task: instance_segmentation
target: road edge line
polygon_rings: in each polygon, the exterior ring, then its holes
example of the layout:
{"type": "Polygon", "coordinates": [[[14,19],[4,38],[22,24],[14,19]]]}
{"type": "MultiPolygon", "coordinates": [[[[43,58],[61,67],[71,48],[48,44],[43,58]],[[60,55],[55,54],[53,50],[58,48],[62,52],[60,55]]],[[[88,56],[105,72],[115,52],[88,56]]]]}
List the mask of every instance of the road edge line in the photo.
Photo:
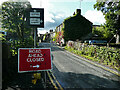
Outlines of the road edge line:
{"type": "Polygon", "coordinates": [[[58,88],[55,84],[50,75],[48,71],[47,72],[48,76],[55,89],[58,90],[58,88]]]}
{"type": "Polygon", "coordinates": [[[61,90],[63,90],[62,86],[60,84],[57,80],[53,73],[51,72],[52,75],[58,85],[60,89],[61,90]]]}

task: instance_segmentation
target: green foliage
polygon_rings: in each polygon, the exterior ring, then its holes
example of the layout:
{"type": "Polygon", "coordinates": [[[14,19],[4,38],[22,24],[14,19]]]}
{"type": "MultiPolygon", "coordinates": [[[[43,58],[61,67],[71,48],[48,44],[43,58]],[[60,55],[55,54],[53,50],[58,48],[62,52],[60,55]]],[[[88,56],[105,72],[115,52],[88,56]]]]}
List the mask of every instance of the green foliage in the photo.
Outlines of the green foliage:
{"type": "Polygon", "coordinates": [[[6,42],[6,39],[4,34],[0,34],[0,41],[5,42],[6,42]]]}
{"type": "Polygon", "coordinates": [[[29,2],[4,2],[2,5],[2,28],[5,28],[8,33],[13,34],[9,37],[12,39],[19,39],[21,43],[23,41],[25,40],[23,39],[27,37],[24,37],[31,33],[31,30],[29,26],[28,25],[27,20],[26,22],[27,14],[25,13],[29,13],[27,11],[28,8],[31,8],[31,6],[29,2]]]}
{"type": "Polygon", "coordinates": [[[120,36],[120,29],[119,31],[120,27],[120,1],[116,2],[104,1],[106,2],[97,2],[94,6],[94,8],[97,8],[97,10],[102,11],[102,12],[105,16],[106,24],[104,24],[105,31],[104,36],[105,37],[107,38],[116,34],[117,32],[120,36]]]}
{"type": "Polygon", "coordinates": [[[74,47],[76,46],[73,47],[69,46],[70,47],[66,46],[65,49],[70,51],[71,52],[81,56],[83,56],[94,61],[96,61],[102,64],[107,65],[112,68],[116,69],[120,71],[119,69],[120,67],[120,49],[118,49],[111,47],[107,48],[109,47],[103,47],[92,45],[88,45],[80,44],[78,48],[80,49],[78,50],[77,51],[74,47]]]}
{"type": "Polygon", "coordinates": [[[93,27],[92,32],[94,36],[95,34],[99,36],[100,38],[98,39],[103,39],[110,40],[113,36],[113,35],[112,31],[109,31],[107,27],[103,26],[101,26],[99,27],[94,28],[93,27]]]}
{"type": "Polygon", "coordinates": [[[59,35],[59,33],[57,32],[55,32],[55,37],[54,38],[56,42],[57,42],[59,35]]]}
{"type": "Polygon", "coordinates": [[[104,30],[103,37],[106,39],[110,40],[113,36],[114,34],[109,30],[107,29],[109,28],[105,28],[104,30]]]}
{"type": "Polygon", "coordinates": [[[46,38],[46,35],[44,35],[43,40],[44,42],[46,38]]]}
{"type": "Polygon", "coordinates": [[[54,42],[55,41],[57,43],[61,42],[62,38],[64,37],[63,34],[64,32],[62,27],[62,30],[59,32],[55,32],[54,42]]]}
{"type": "Polygon", "coordinates": [[[11,43],[11,51],[14,52],[12,53],[17,52],[18,48],[27,47],[33,47],[33,38],[31,32],[33,32],[31,27],[28,24],[27,20],[26,20],[28,16],[27,13],[28,13],[28,9],[32,8],[31,7],[31,6],[30,2],[26,1],[27,2],[19,2],[20,1],[18,0],[18,2],[10,2],[9,1],[2,3],[2,13],[1,17],[2,21],[1,20],[2,26],[2,30],[5,30],[7,32],[7,36],[6,40],[11,43]]]}
{"type": "Polygon", "coordinates": [[[92,29],[92,32],[95,36],[95,34],[102,38],[103,37],[104,29],[103,27],[97,27],[92,29]]]}
{"type": "Polygon", "coordinates": [[[64,18],[64,22],[65,20],[69,20],[71,17],[72,16],[68,17],[65,19],[64,18]]]}

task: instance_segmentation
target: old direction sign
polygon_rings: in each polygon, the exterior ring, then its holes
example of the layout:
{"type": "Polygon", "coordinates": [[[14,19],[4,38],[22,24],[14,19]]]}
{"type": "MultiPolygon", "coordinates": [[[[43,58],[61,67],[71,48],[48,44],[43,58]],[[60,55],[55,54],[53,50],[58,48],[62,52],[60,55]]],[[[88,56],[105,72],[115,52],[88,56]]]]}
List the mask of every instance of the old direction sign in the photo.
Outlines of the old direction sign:
{"type": "Polygon", "coordinates": [[[42,8],[31,8],[29,12],[29,25],[31,26],[35,26],[39,27],[44,28],[44,9],[42,8]]]}
{"type": "Polygon", "coordinates": [[[38,71],[42,71],[51,70],[52,69],[51,54],[51,49],[49,48],[19,48],[18,53],[18,72],[29,72],[38,71]]]}
{"type": "Polygon", "coordinates": [[[40,18],[30,18],[30,24],[33,25],[39,25],[44,22],[42,21],[44,20],[40,20],[40,18]]]}

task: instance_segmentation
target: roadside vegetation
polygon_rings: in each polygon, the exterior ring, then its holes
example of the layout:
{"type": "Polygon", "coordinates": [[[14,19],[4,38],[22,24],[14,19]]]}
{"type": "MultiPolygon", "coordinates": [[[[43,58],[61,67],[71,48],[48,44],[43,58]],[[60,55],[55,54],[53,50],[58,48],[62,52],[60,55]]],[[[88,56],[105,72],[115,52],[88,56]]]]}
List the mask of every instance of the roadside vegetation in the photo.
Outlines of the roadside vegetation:
{"type": "Polygon", "coordinates": [[[18,62],[17,64],[18,58],[18,48],[33,47],[33,38],[31,33],[32,31],[31,27],[29,27],[27,21],[26,22],[27,15],[26,13],[27,9],[31,8],[31,6],[30,2],[26,1],[27,2],[20,2],[19,0],[15,2],[13,2],[9,0],[10,1],[3,2],[1,6],[0,7],[1,11],[1,15],[0,16],[2,26],[1,30],[7,33],[2,37],[2,70],[3,68],[2,77],[2,88],[5,89],[8,87],[12,87],[17,88],[14,86],[18,85],[22,85],[24,87],[21,83],[17,83],[20,81],[24,83],[24,81],[18,79],[24,79],[25,77],[26,76],[21,77],[20,73],[19,75],[17,70],[18,66],[18,62]]]}
{"type": "Polygon", "coordinates": [[[77,46],[72,43],[68,43],[67,47],[66,45],[65,48],[65,49],[73,53],[86,58],[93,61],[97,62],[106,66],[110,66],[109,67],[117,70],[120,71],[120,49],[112,47],[101,46],[91,45],[84,44],[80,43],[77,43],[77,46]]]}
{"type": "MultiPolygon", "coordinates": [[[[0,16],[1,24],[2,24],[2,28],[0,28],[2,31],[6,32],[6,34],[1,35],[2,39],[2,74],[2,89],[5,90],[9,87],[13,88],[14,89],[21,88],[19,89],[26,88],[32,88],[30,89],[39,88],[43,88],[43,86],[42,79],[36,79],[35,76],[36,73],[18,73],[18,48],[33,48],[33,28],[29,26],[28,21],[27,23],[28,17],[28,9],[32,8],[32,7],[29,1],[24,2],[20,0],[13,1],[9,0],[10,1],[3,2],[1,6],[0,5],[0,9],[2,13],[0,16]]],[[[53,85],[49,84],[49,79],[47,82],[47,88],[51,87],[53,85]]],[[[40,74],[43,75],[43,73],[40,74]]]]}
{"type": "MultiPolygon", "coordinates": [[[[101,26],[104,28],[104,31],[102,35],[106,38],[108,38],[115,37],[116,41],[116,43],[119,43],[120,41],[120,36],[119,38],[120,34],[120,8],[119,10],[120,6],[120,1],[116,2],[115,1],[111,2],[107,0],[104,2],[99,2],[99,1],[94,5],[94,9],[98,9],[97,10],[102,12],[105,17],[106,22],[101,26]]],[[[110,39],[109,41],[111,41],[110,39]]]]}

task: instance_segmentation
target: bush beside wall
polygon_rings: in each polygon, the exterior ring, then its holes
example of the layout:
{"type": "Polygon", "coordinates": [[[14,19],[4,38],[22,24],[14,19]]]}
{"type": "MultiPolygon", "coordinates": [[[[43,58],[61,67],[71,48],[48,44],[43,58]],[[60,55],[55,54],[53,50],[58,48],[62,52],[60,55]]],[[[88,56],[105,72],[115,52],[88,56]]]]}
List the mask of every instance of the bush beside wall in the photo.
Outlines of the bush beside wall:
{"type": "Polygon", "coordinates": [[[96,61],[97,62],[108,66],[115,69],[120,71],[120,49],[115,48],[111,47],[102,46],[90,45],[89,45],[82,43],[70,41],[68,41],[68,43],[66,47],[64,48],[70,51],[71,52],[75,53],[75,54],[83,56],[92,60],[92,61],[96,61]]]}

